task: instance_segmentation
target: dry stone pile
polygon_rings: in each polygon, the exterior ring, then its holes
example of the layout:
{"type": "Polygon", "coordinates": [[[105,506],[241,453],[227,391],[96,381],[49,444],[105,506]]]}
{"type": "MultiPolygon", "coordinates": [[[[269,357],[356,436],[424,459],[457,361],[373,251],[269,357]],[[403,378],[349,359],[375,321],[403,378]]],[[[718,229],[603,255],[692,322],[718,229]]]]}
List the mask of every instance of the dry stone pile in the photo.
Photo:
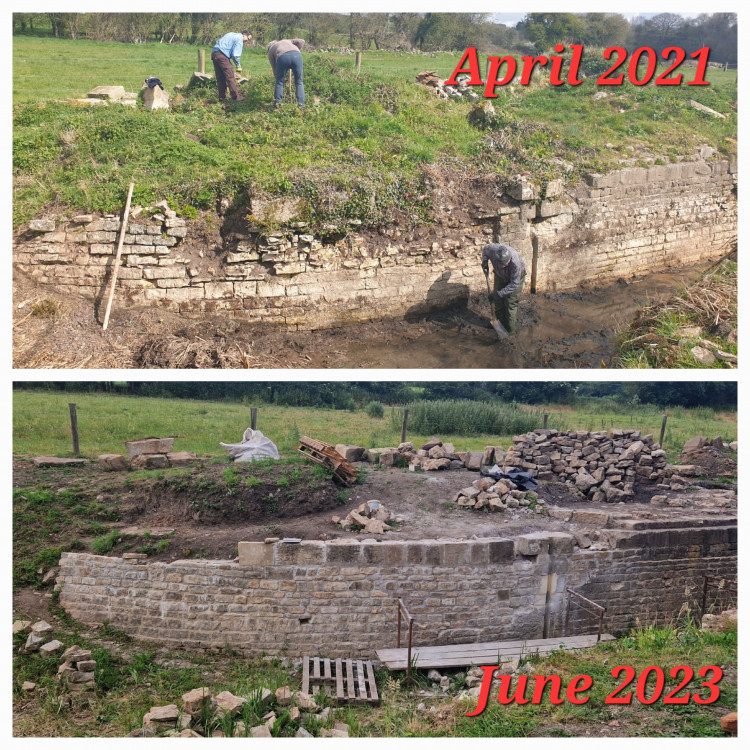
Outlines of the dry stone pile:
{"type": "Polygon", "coordinates": [[[666,454],[654,440],[652,434],[642,436],[640,431],[613,429],[608,432],[571,431],[560,432],[554,430],[538,430],[513,438],[513,444],[503,461],[503,469],[515,467],[531,473],[539,480],[565,481],[574,493],[594,501],[617,502],[634,495],[634,486],[637,480],[662,483],[667,475],[666,454]]]}
{"type": "Polygon", "coordinates": [[[95,686],[95,675],[96,661],[92,659],[92,652],[77,645],[74,645],[64,651],[61,657],[57,675],[57,679],[61,684],[66,685],[71,692],[81,692],[93,690],[95,686]]]}
{"type": "MultiPolygon", "coordinates": [[[[478,471],[482,466],[500,462],[505,454],[501,446],[489,446],[482,452],[471,452],[457,451],[452,443],[445,443],[436,436],[416,449],[412,441],[401,443],[398,447],[376,448],[366,450],[359,448],[361,460],[384,466],[408,466],[412,470],[434,471],[452,469],[466,469],[478,471]]],[[[337,451],[346,457],[354,454],[350,451],[356,446],[336,446],[337,451]],[[350,449],[349,453],[341,452],[342,448],[350,449]]]]}
{"type": "Polygon", "coordinates": [[[454,498],[454,502],[461,507],[469,507],[479,510],[487,507],[489,511],[500,512],[509,509],[525,508],[540,513],[544,512],[545,501],[540,499],[535,491],[523,491],[517,488],[516,484],[508,479],[497,480],[491,477],[481,477],[470,486],[459,491],[454,498]]]}
{"type": "MultiPolygon", "coordinates": [[[[151,707],[143,717],[142,728],[132,731],[129,736],[198,737],[206,736],[217,737],[227,736],[224,731],[231,731],[231,736],[265,738],[272,737],[272,730],[278,718],[276,710],[271,709],[263,715],[261,725],[249,726],[240,718],[249,699],[224,690],[214,697],[209,687],[203,686],[182,694],[182,709],[176,704],[151,707]]],[[[267,688],[256,690],[252,696],[254,702],[263,707],[269,707],[273,704],[287,711],[292,721],[300,721],[312,716],[317,723],[327,722],[331,714],[331,709],[327,708],[319,712],[315,698],[308,694],[291,690],[288,686],[282,686],[274,692],[267,688]]],[[[348,736],[349,725],[337,723],[332,730],[321,729],[321,736],[348,736]],[[342,733],[338,734],[323,734],[330,731],[342,733]]],[[[296,736],[314,736],[301,726],[296,736]]]]}
{"type": "Polygon", "coordinates": [[[129,467],[140,469],[160,469],[178,466],[185,466],[197,460],[196,454],[189,451],[172,451],[174,438],[150,438],[126,441],[126,447],[127,457],[119,454],[103,454],[98,456],[99,463],[102,468],[113,471],[120,471],[125,470],[129,467]]]}
{"type": "Polygon", "coordinates": [[[352,510],[344,519],[334,516],[331,521],[347,530],[359,525],[365,533],[383,534],[393,527],[386,522],[397,523],[403,522],[403,518],[391,512],[378,501],[372,500],[360,505],[356,511],[352,510]]]}

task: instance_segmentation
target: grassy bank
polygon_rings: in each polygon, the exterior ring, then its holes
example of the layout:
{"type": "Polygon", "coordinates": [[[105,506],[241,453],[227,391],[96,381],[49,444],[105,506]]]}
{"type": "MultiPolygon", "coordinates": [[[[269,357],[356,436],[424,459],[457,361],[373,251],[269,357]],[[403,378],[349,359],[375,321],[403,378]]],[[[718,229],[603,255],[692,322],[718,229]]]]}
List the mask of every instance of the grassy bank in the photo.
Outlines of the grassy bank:
{"type": "Polygon", "coordinates": [[[503,179],[524,170],[543,180],[559,175],[573,181],[586,172],[617,168],[625,158],[640,163],[676,161],[706,142],[726,154],[736,150],[736,73],[709,70],[710,88],[627,86],[598,100],[594,77],[579,86],[503,88],[494,102],[499,112],[486,131],[469,124],[472,102],[438,100],[428,88],[414,84],[414,74],[427,67],[447,76],[458,62],[458,56],[404,56],[397,53],[363,53],[363,71],[357,76],[351,56],[305,54],[305,77],[309,106],[304,113],[290,105],[277,112],[270,108],[273,84],[264,50],[254,48],[242,56],[250,81],[241,87],[245,100],[223,109],[213,85],[186,93],[170,112],[149,112],[122,107],[77,109],[56,100],[83,94],[98,84],[119,84],[136,91],[147,76],[159,76],[167,88],[186,83],[195,67],[196,47],[139,45],[15,37],[14,42],[14,224],[23,223],[53,202],[84,210],[119,211],[130,179],[136,182],[134,203],[147,204],[163,198],[185,213],[214,207],[221,197],[240,203],[259,192],[300,197],[306,201],[307,218],[315,224],[352,220],[371,225],[397,220],[413,224],[429,219],[429,203],[423,195],[426,165],[446,166],[465,174],[494,172],[503,179]],[[730,116],[725,120],[715,119],[690,107],[691,97],[730,116]]]}
{"type": "MultiPolygon", "coordinates": [[[[14,453],[21,454],[70,456],[72,451],[68,403],[76,402],[82,454],[91,457],[104,453],[124,453],[124,441],[141,437],[177,435],[175,449],[192,450],[200,455],[225,456],[219,442],[239,442],[250,421],[249,405],[182,399],[148,398],[101,394],[70,394],[42,391],[15,391],[13,397],[14,453]]],[[[737,435],[736,414],[711,411],[709,407],[687,408],[671,407],[664,410],[652,405],[619,405],[607,400],[592,399],[577,407],[531,407],[541,427],[541,412],[550,413],[549,426],[554,428],[597,430],[616,428],[640,429],[658,436],[664,412],[669,415],[664,445],[672,457],[677,454],[686,440],[699,434],[712,438],[720,434],[725,441],[735,440],[737,435]]],[[[384,418],[372,418],[363,411],[345,411],[271,405],[258,403],[258,428],[274,441],[282,452],[295,450],[300,435],[306,435],[332,444],[343,443],[374,447],[394,446],[400,442],[401,425],[400,410],[385,409],[384,418]]],[[[458,450],[483,450],[486,445],[502,444],[506,449],[514,434],[439,434],[444,441],[453,442],[458,450]]],[[[416,444],[426,442],[432,435],[409,431],[407,437],[416,444]]]]}
{"type": "MultiPolygon", "coordinates": [[[[274,727],[274,736],[292,736],[300,724],[316,735],[339,720],[349,724],[351,737],[726,737],[719,727],[720,716],[737,708],[737,630],[711,634],[685,623],[669,627],[640,626],[624,638],[578,654],[559,653],[547,659],[531,657],[527,661],[531,675],[559,675],[564,687],[577,675],[590,675],[594,681],[587,704],[576,706],[567,701],[555,706],[547,699],[540,705],[499,706],[494,692],[485,712],[475,718],[464,715],[476,709],[477,699],[453,700],[465,685],[466,670],[453,670],[448,694],[429,697],[417,692],[433,687],[420,672],[415,685],[407,685],[404,673],[377,671],[381,705],[343,707],[323,723],[315,719],[291,719],[283,706],[275,709],[280,718],[274,727]],[[631,665],[638,673],[652,665],[661,667],[667,676],[665,693],[678,684],[667,675],[674,665],[687,665],[697,673],[687,690],[705,697],[709,691],[700,687],[699,668],[710,664],[720,666],[724,673],[718,700],[710,705],[664,705],[660,700],[646,706],[633,699],[631,705],[605,705],[605,697],[624,680],[611,677],[615,665],[631,665]]],[[[43,658],[38,654],[20,654],[14,661],[13,687],[15,736],[123,736],[141,725],[142,718],[152,705],[181,704],[180,695],[196,687],[209,686],[214,696],[224,689],[249,698],[261,686],[272,690],[285,685],[299,690],[302,678],[296,668],[274,661],[250,660],[229,652],[219,655],[198,655],[183,652],[172,653],[135,642],[107,627],[95,634],[63,615],[64,621],[53,635],[67,645],[74,643],[91,649],[97,664],[95,692],[69,703],[53,678],[58,661],[55,657],[43,658]],[[26,679],[39,685],[33,694],[26,694],[20,687],[26,679]]],[[[261,723],[262,710],[250,699],[242,715],[247,727],[261,723]]],[[[14,647],[23,646],[25,634],[14,637],[14,647]]],[[[646,695],[654,688],[651,679],[646,695]]]]}

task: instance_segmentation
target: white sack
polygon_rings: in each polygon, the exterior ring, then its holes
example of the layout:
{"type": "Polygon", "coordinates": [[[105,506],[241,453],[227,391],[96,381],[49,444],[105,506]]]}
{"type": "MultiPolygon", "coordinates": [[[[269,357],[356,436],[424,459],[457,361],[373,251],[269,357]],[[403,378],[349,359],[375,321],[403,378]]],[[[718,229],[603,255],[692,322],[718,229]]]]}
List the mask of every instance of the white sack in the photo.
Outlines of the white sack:
{"type": "Polygon", "coordinates": [[[231,444],[219,443],[236,462],[250,462],[257,459],[266,458],[279,459],[279,453],[276,445],[259,430],[255,430],[248,428],[245,432],[241,443],[235,444],[231,444]]]}

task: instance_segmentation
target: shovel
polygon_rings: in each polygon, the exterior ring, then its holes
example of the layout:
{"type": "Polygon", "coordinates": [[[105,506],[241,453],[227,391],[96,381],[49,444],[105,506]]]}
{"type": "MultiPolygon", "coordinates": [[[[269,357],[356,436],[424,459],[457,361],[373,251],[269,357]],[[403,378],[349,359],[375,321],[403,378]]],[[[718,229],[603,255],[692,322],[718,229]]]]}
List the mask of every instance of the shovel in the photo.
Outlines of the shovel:
{"type": "Polygon", "coordinates": [[[490,302],[491,310],[491,317],[490,321],[500,340],[504,340],[508,338],[509,334],[507,331],[497,318],[495,314],[494,306],[492,302],[492,294],[489,283],[489,273],[485,274],[488,292],[488,298],[490,302]]]}

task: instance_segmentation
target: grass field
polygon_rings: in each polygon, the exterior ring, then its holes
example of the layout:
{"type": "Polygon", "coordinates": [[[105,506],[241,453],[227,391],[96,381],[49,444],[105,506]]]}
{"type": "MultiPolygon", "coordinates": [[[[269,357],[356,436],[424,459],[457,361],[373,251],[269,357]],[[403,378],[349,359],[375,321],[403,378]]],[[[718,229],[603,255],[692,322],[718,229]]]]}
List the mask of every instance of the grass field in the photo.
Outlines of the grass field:
{"type": "Polygon", "coordinates": [[[693,153],[705,142],[727,154],[736,151],[736,73],[709,70],[710,87],[623,87],[600,100],[592,99],[598,88],[591,77],[578,87],[505,87],[493,101],[498,113],[486,131],[469,123],[472,102],[440,100],[413,80],[415,72],[434,69],[446,77],[458,62],[458,55],[414,56],[382,52],[363,52],[362,73],[356,75],[353,56],[305,54],[305,86],[310,105],[303,113],[293,106],[271,111],[273,83],[264,49],[252,49],[243,54],[243,67],[251,80],[242,86],[244,101],[222,108],[213,85],[191,91],[169,112],[150,112],[120,107],[80,109],[56,101],[83,94],[95,85],[118,84],[137,91],[146,77],[159,76],[170,93],[175,84],[186,84],[196,66],[197,48],[187,46],[141,45],[16,37],[13,44],[14,150],[14,224],[25,221],[53,202],[82,210],[119,210],[129,180],[137,182],[133,202],[144,205],[163,198],[184,213],[214,207],[219,197],[242,202],[251,193],[265,192],[303,197],[312,224],[353,220],[369,226],[405,217],[414,224],[427,220],[430,207],[423,197],[425,164],[441,165],[467,173],[495,173],[502,178],[527,170],[540,179],[576,179],[584,173],[618,167],[621,160],[647,153],[665,163],[693,153]],[[691,97],[730,116],[720,121],[691,108],[691,97]]]}
{"type": "MultiPolygon", "coordinates": [[[[15,391],[13,401],[14,452],[20,454],[72,456],[68,403],[76,402],[82,455],[93,457],[102,453],[124,453],[123,441],[142,437],[178,435],[175,450],[191,450],[201,455],[222,456],[226,454],[218,442],[237,443],[250,423],[249,404],[95,394],[71,394],[41,391],[15,391]]],[[[600,430],[613,427],[640,429],[658,436],[664,412],[669,414],[664,446],[671,458],[677,457],[686,439],[702,434],[710,439],[720,434],[725,441],[737,440],[737,413],[715,412],[706,407],[691,409],[675,407],[664,410],[649,405],[627,406],[594,399],[579,407],[532,407],[539,415],[540,427],[542,411],[550,413],[550,428],[600,430]]],[[[282,452],[295,450],[300,434],[334,444],[341,443],[375,447],[395,446],[400,442],[400,411],[394,415],[388,407],[383,418],[371,418],[362,411],[345,411],[271,405],[258,403],[258,428],[276,443],[282,452]]],[[[514,435],[455,435],[439,435],[445,442],[453,442],[458,450],[483,450],[485,446],[501,444],[506,449],[514,435]]],[[[415,443],[425,442],[432,436],[408,433],[407,438],[415,443]]]]}

